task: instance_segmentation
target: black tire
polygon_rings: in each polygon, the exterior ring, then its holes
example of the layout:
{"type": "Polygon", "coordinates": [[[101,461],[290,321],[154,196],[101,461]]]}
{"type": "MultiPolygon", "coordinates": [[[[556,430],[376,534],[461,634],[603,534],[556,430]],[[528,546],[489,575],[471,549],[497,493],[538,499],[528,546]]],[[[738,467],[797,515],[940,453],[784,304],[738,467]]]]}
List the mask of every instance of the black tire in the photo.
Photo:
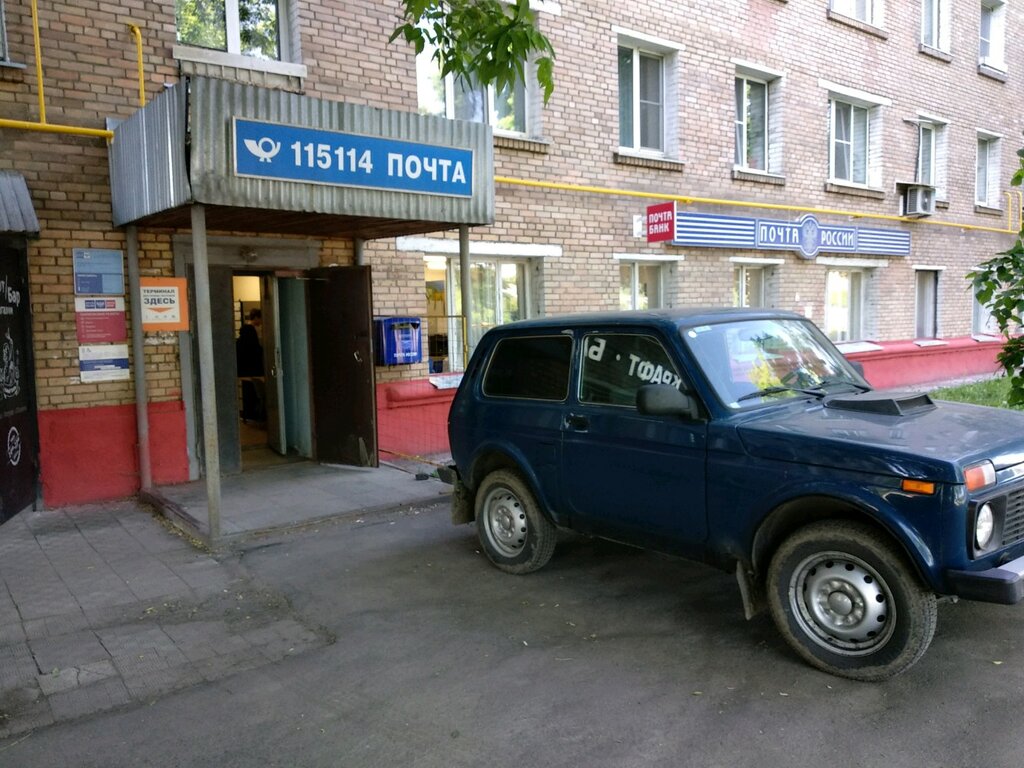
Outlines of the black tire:
{"type": "Polygon", "coordinates": [[[510,573],[523,574],[540,569],[550,560],[554,551],[557,537],[557,529],[541,512],[533,494],[518,474],[509,470],[497,470],[487,475],[477,490],[475,500],[476,525],[480,543],[486,555],[497,568],[510,573]]]}
{"type": "Polygon", "coordinates": [[[815,667],[839,676],[864,681],[884,680],[904,672],[925,653],[935,632],[937,612],[935,595],[925,588],[896,546],[866,524],[841,520],[815,523],[797,531],[781,545],[772,558],[768,573],[768,598],[771,615],[783,637],[798,654],[815,667]]]}

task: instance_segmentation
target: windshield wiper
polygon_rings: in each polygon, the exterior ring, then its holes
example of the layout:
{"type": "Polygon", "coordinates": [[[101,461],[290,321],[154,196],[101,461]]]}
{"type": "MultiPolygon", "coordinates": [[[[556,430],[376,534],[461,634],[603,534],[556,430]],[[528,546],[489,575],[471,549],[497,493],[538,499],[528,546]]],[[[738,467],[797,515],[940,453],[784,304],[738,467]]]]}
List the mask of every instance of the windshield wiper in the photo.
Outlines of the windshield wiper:
{"type": "Polygon", "coordinates": [[[852,387],[861,392],[867,392],[872,390],[871,386],[867,386],[848,379],[835,377],[826,377],[821,380],[817,386],[819,388],[823,388],[835,385],[844,385],[852,387]]]}
{"type": "Polygon", "coordinates": [[[749,399],[787,392],[795,392],[821,398],[825,396],[826,392],[822,389],[818,388],[812,389],[799,388],[786,386],[772,386],[748,393],[737,398],[736,402],[741,402],[749,399]]]}

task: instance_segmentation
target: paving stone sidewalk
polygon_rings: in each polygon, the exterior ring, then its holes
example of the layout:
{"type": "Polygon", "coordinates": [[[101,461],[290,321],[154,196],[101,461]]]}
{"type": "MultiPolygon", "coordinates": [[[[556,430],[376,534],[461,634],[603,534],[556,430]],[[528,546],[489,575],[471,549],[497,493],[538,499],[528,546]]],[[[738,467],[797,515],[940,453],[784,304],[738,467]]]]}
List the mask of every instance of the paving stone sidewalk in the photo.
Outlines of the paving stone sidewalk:
{"type": "Polygon", "coordinates": [[[22,513],[0,527],[0,738],[129,704],[147,702],[172,691],[270,663],[333,642],[331,635],[298,615],[281,595],[255,583],[233,555],[216,555],[203,551],[161,522],[149,508],[132,500],[101,505],[22,513]]]}

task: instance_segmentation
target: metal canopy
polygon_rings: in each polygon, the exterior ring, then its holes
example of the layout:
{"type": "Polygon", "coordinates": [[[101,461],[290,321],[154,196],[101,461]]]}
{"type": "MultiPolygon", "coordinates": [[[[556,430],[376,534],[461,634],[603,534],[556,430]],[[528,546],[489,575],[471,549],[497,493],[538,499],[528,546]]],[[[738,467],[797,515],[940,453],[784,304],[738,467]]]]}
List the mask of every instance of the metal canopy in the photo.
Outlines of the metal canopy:
{"type": "MultiPolygon", "coordinates": [[[[490,126],[478,123],[451,120],[320,99],[211,78],[194,76],[182,80],[116,127],[110,157],[114,225],[189,228],[191,204],[204,204],[210,230],[367,239],[432,232],[461,226],[494,223],[493,147],[490,126]],[[233,130],[238,120],[266,123],[269,131],[302,132],[401,146],[472,153],[471,194],[426,193],[356,186],[345,183],[255,177],[237,171],[236,154],[247,151],[236,146],[233,130]]],[[[282,142],[274,163],[291,162],[290,139],[282,142]]]]}
{"type": "Polygon", "coordinates": [[[21,174],[9,171],[0,171],[0,233],[38,236],[40,228],[25,179],[21,174]]]}

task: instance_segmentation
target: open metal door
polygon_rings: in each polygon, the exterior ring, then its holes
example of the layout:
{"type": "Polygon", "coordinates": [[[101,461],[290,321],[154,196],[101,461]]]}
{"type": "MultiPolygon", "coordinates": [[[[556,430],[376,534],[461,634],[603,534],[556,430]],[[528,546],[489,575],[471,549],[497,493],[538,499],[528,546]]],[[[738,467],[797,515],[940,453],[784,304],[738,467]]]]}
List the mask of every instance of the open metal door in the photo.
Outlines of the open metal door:
{"type": "Polygon", "coordinates": [[[38,466],[38,433],[34,387],[34,368],[27,272],[27,255],[24,241],[0,239],[0,466],[0,523],[34,504],[37,496],[38,466]]]}
{"type": "Polygon", "coordinates": [[[316,458],[321,462],[371,466],[378,466],[374,366],[372,350],[371,283],[369,266],[316,268],[309,271],[310,360],[311,364],[316,458]]]}
{"type": "Polygon", "coordinates": [[[281,455],[287,454],[285,413],[281,406],[284,398],[284,377],[282,367],[280,304],[277,278],[272,275],[263,275],[261,280],[262,316],[264,362],[266,375],[265,398],[265,408],[269,447],[281,455]]]}

